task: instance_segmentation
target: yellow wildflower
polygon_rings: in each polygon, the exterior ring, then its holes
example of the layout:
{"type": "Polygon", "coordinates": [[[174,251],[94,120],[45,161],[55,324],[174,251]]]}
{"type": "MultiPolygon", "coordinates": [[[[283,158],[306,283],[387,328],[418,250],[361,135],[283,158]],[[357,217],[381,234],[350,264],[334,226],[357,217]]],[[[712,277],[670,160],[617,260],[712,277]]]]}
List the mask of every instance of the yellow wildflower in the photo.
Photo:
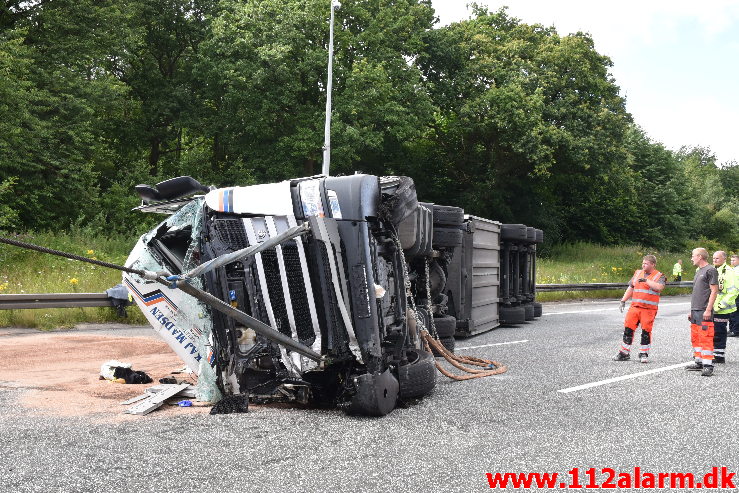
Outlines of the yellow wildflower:
{"type": "Polygon", "coordinates": [[[73,285],[77,285],[79,282],[79,280],[75,278],[72,278],[68,281],[73,285]]]}
{"type": "Polygon", "coordinates": [[[94,255],[95,251],[94,253],[94,250],[91,249],[86,251],[87,255],[94,255]]]}

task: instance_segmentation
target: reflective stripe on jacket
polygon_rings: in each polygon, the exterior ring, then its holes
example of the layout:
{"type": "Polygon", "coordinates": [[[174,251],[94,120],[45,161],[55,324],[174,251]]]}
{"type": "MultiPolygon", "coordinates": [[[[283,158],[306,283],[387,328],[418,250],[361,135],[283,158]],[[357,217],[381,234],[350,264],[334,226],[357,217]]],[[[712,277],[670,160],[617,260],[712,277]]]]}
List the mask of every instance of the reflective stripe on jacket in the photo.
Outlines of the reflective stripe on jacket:
{"type": "Polygon", "coordinates": [[[739,288],[737,285],[737,272],[725,263],[717,268],[719,276],[719,290],[713,307],[715,314],[726,314],[735,312],[737,310],[736,299],[739,292],[739,288]]]}
{"type": "Polygon", "coordinates": [[[660,298],[660,292],[655,291],[645,282],[638,282],[638,279],[645,278],[657,282],[663,275],[662,273],[656,270],[647,276],[643,270],[636,270],[632,279],[633,289],[631,306],[657,310],[660,298]]]}

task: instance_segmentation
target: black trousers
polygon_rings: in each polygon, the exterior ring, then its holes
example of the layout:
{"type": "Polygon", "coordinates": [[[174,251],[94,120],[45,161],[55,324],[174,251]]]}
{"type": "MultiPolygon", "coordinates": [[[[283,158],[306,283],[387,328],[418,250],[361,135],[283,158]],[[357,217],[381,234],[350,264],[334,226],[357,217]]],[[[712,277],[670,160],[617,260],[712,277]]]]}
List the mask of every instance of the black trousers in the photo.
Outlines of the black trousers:
{"type": "Polygon", "coordinates": [[[739,310],[736,311],[730,314],[729,319],[730,317],[730,322],[729,331],[735,334],[739,334],[739,310]]]}
{"type": "Polygon", "coordinates": [[[727,338],[728,314],[723,315],[719,314],[720,315],[714,315],[714,358],[725,358],[725,353],[727,338]]]}

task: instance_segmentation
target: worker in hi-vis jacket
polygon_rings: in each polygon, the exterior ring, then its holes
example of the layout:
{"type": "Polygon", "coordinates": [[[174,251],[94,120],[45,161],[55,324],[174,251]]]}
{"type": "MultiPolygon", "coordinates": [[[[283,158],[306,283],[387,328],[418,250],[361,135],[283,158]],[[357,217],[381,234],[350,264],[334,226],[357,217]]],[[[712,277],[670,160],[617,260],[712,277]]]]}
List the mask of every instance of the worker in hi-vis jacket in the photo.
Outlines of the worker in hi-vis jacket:
{"type": "Polygon", "coordinates": [[[613,360],[620,361],[626,361],[630,359],[630,352],[633,339],[637,327],[641,327],[641,345],[639,351],[639,361],[647,364],[651,347],[653,323],[657,313],[661,292],[666,284],[666,276],[656,269],[656,257],[652,255],[647,255],[643,257],[641,270],[636,270],[620,302],[620,309],[623,313],[627,301],[631,298],[631,304],[624,321],[625,326],[621,348],[613,360]]]}

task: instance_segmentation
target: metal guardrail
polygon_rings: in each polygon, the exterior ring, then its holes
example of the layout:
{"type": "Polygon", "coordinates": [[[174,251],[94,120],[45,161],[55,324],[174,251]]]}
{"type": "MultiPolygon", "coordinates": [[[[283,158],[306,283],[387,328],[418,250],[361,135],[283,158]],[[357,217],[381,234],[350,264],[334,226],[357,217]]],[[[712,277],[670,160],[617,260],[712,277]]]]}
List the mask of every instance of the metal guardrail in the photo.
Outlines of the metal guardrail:
{"type": "MultiPolygon", "coordinates": [[[[584,291],[625,289],[628,287],[628,283],[586,283],[584,284],[536,284],[536,292],[572,291],[584,291]]],[[[685,281],[681,282],[667,282],[665,287],[692,288],[694,282],[690,281],[685,281]]]]}
{"type": "MultiPolygon", "coordinates": [[[[44,294],[10,294],[0,295],[0,310],[27,309],[41,309],[87,307],[118,307],[106,293],[46,293],[44,294]]],[[[585,283],[583,284],[536,284],[536,292],[577,291],[612,290],[628,288],[628,283],[585,283]]],[[[693,281],[667,282],[666,287],[692,288],[693,281]]],[[[132,305],[129,301],[126,305],[132,305]]]]}
{"type": "Polygon", "coordinates": [[[47,293],[43,294],[8,294],[0,295],[0,310],[25,309],[75,308],[76,307],[116,307],[112,299],[105,293],[47,293]]]}

